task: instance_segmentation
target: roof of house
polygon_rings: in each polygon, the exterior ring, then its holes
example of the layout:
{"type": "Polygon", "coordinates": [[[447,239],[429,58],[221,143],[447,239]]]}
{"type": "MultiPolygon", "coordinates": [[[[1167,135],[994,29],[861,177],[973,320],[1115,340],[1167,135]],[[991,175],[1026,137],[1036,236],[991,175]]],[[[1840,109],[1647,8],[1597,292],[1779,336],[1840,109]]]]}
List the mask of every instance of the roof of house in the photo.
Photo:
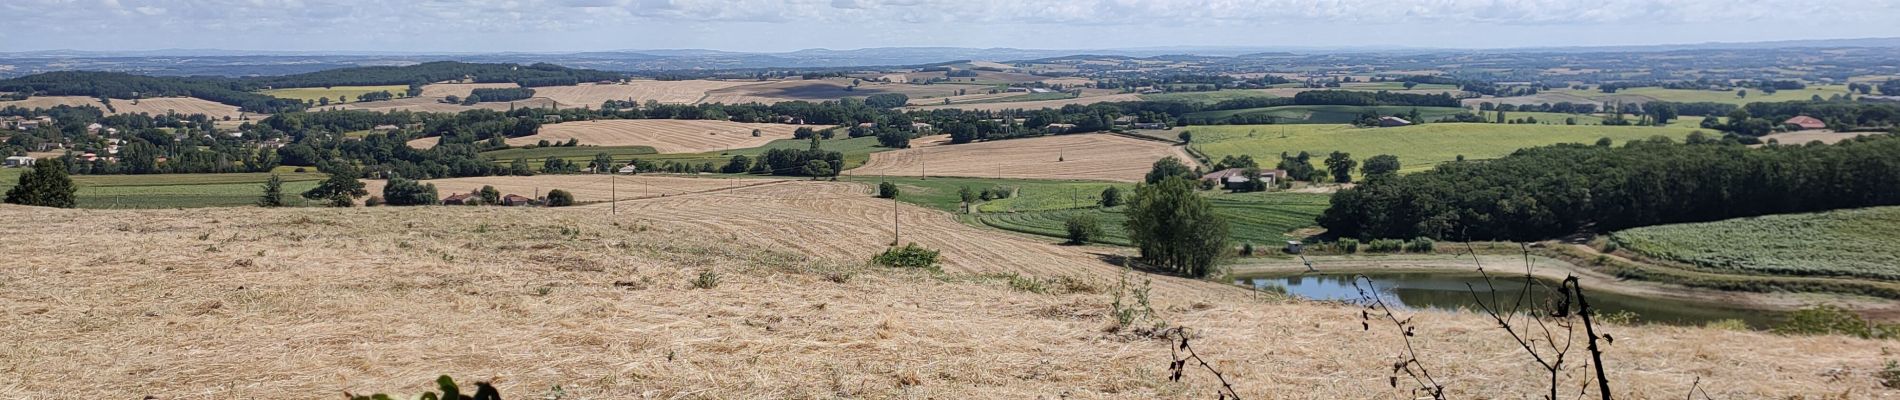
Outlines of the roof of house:
{"type": "Polygon", "coordinates": [[[1211,172],[1202,176],[1202,179],[1206,180],[1213,179],[1224,179],[1235,176],[1240,176],[1245,173],[1243,168],[1229,168],[1222,170],[1211,172]]]}
{"type": "Polygon", "coordinates": [[[1397,117],[1393,116],[1385,116],[1380,118],[1381,121],[1385,121],[1401,123],[1410,124],[1411,122],[1402,118],[1397,117]]]}
{"type": "Polygon", "coordinates": [[[11,156],[6,158],[6,160],[34,160],[34,158],[33,157],[25,156],[11,156]]]}
{"type": "Polygon", "coordinates": [[[1784,124],[1790,124],[1799,126],[1808,129],[1821,129],[1826,127],[1825,122],[1809,116],[1802,115],[1793,117],[1785,121],[1784,124]]]}
{"type": "Polygon", "coordinates": [[[533,199],[527,197],[514,194],[508,194],[504,196],[503,195],[502,200],[506,202],[523,201],[532,201],[533,199]]]}
{"type": "Polygon", "coordinates": [[[476,196],[475,194],[467,193],[456,193],[458,194],[453,194],[443,199],[444,202],[456,202],[463,201],[476,196]]]}

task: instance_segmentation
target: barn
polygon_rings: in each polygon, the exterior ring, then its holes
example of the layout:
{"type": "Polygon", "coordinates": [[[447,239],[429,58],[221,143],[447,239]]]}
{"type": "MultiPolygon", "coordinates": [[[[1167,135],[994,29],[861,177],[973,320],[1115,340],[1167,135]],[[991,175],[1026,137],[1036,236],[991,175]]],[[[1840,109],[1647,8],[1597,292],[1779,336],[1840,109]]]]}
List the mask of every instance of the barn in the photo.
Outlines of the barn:
{"type": "Polygon", "coordinates": [[[1794,117],[1784,121],[1784,125],[1796,127],[1800,130],[1813,130],[1824,129],[1827,127],[1825,122],[1809,116],[1802,115],[1794,117]]]}

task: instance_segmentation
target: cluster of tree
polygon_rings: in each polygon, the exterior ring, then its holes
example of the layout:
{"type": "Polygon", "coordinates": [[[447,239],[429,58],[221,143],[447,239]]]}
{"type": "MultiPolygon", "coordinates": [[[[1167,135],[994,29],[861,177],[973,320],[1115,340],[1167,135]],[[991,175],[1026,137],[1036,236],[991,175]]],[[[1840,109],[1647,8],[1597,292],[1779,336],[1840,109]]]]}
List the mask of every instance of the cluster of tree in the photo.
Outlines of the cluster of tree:
{"type": "Polygon", "coordinates": [[[389,100],[395,98],[396,95],[388,91],[380,91],[376,92],[365,93],[357,96],[357,101],[361,102],[376,101],[389,100]]]}
{"type": "MultiPolygon", "coordinates": [[[[1229,226],[1225,219],[1215,214],[1210,200],[1196,193],[1194,179],[1154,170],[1149,176],[1166,176],[1159,181],[1137,185],[1125,211],[1127,218],[1126,227],[1131,242],[1139,249],[1142,260],[1163,270],[1192,277],[1204,277],[1218,274],[1218,262],[1229,250],[1229,226]]],[[[1156,168],[1165,167],[1158,162],[1156,168]]]]}
{"type": "Polygon", "coordinates": [[[1778,125],[1790,118],[1803,115],[1815,118],[1827,123],[1829,127],[1840,130],[1878,129],[1889,128],[1900,123],[1900,106],[1892,103],[1834,101],[1790,101],[1786,102],[1759,102],[1746,104],[1743,109],[1746,114],[1731,111],[1731,118],[1739,116],[1744,120],[1755,118],[1764,119],[1778,125]]]}
{"type": "Polygon", "coordinates": [[[1846,208],[1900,204],[1900,158],[1900,138],[1864,137],[1832,145],[1747,147],[1733,141],[1699,139],[1693,144],[1676,144],[1663,137],[1612,147],[1607,139],[1595,145],[1568,144],[1521,150],[1509,156],[1484,162],[1458,162],[1443,164],[1431,171],[1371,181],[1337,193],[1318,221],[1333,234],[1345,237],[1426,237],[1461,240],[1538,240],[1584,232],[1605,232],[1650,225],[1706,221],[1770,214],[1807,212],[1846,208]]]}
{"type": "Polygon", "coordinates": [[[1299,105],[1341,105],[1364,106],[1413,106],[1436,107],[1461,107],[1458,99],[1447,93],[1425,94],[1406,93],[1383,91],[1374,92],[1331,90],[1322,91],[1307,91],[1296,94],[1293,98],[1293,103],[1299,105]]]}
{"type": "Polygon", "coordinates": [[[450,61],[441,61],[404,66],[376,66],[334,69],[300,74],[265,77],[243,78],[243,82],[254,87],[316,87],[424,84],[436,82],[470,80],[476,83],[514,83],[526,87],[571,85],[583,82],[612,81],[625,78],[624,74],[597,70],[569,68],[547,63],[524,65],[501,63],[470,63],[450,61]]]}
{"type": "Polygon", "coordinates": [[[779,149],[770,149],[754,159],[752,167],[746,172],[764,175],[827,177],[835,176],[843,167],[843,153],[819,149],[815,147],[807,150],[779,149]]]}
{"type": "Polygon", "coordinates": [[[904,107],[908,102],[909,96],[899,93],[880,93],[867,96],[863,101],[866,106],[877,108],[889,108],[904,107]]]}
{"type": "Polygon", "coordinates": [[[507,102],[532,98],[535,93],[535,89],[522,87],[523,88],[480,88],[472,89],[470,95],[462,99],[462,104],[469,105],[484,102],[507,102]]]}
{"type": "Polygon", "coordinates": [[[188,96],[235,106],[247,112],[274,113],[304,110],[305,105],[302,101],[278,98],[252,92],[260,87],[239,79],[215,77],[156,77],[113,72],[71,71],[58,71],[26,76],[0,81],[0,92],[33,93],[37,95],[60,96],[83,96],[118,99],[129,99],[188,96]]]}
{"type": "Polygon", "coordinates": [[[1591,114],[1598,111],[1598,105],[1594,103],[1575,103],[1567,102],[1532,104],[1493,104],[1489,102],[1484,102],[1479,105],[1481,111],[1514,111],[1583,114],[1591,114]]]}

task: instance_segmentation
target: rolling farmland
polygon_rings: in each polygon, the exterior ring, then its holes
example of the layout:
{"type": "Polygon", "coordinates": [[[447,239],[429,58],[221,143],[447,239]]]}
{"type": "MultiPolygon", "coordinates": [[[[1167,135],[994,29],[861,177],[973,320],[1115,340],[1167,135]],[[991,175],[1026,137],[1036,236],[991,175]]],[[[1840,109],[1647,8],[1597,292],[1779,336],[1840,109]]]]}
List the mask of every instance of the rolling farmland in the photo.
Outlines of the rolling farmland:
{"type": "MultiPolygon", "coordinates": [[[[605,202],[615,198],[623,200],[669,196],[778,182],[782,179],[760,178],[741,178],[717,179],[645,174],[639,175],[575,174],[569,175],[502,176],[451,178],[421,181],[436,186],[439,199],[458,193],[468,193],[484,186],[493,186],[503,194],[514,194],[530,197],[536,197],[554,189],[565,190],[573,194],[577,203],[605,202]]],[[[371,194],[380,196],[387,180],[364,180],[366,188],[371,194]]]]}
{"type": "Polygon", "coordinates": [[[1179,149],[1164,143],[1105,134],[1075,134],[1043,137],[912,148],[875,154],[863,167],[846,171],[845,175],[944,176],[1043,179],[1082,179],[1133,182],[1141,179],[1148,171],[1153,162],[1165,157],[1176,157],[1190,164],[1194,161],[1179,149]]]}
{"type": "Polygon", "coordinates": [[[1458,123],[1434,123],[1414,126],[1390,128],[1357,128],[1346,125],[1246,125],[1200,126],[1186,128],[1194,133],[1193,147],[1215,160],[1230,155],[1250,155],[1267,167],[1274,164],[1281,153],[1295,154],[1303,150],[1313,154],[1316,166],[1330,151],[1350,152],[1358,161],[1380,154],[1396,155],[1400,160],[1404,171],[1417,171],[1431,168],[1436,164],[1453,161],[1461,154],[1470,160],[1501,157],[1519,149],[1561,143],[1592,143],[1606,136],[1618,143],[1658,136],[1670,137],[1679,141],[1697,129],[1670,127],[1526,125],[1458,123]]]}
{"type": "MultiPolygon", "coordinates": [[[[77,175],[72,178],[77,189],[76,198],[79,208],[102,208],[135,209],[247,206],[254,204],[262,193],[262,186],[271,174],[265,173],[226,173],[220,174],[105,175],[77,175]]],[[[326,175],[312,172],[296,173],[279,173],[285,182],[283,188],[287,200],[294,205],[307,205],[314,204],[297,195],[312,188],[326,175]]],[[[0,193],[16,185],[23,168],[0,168],[0,193]]]]}
{"type": "MultiPolygon", "coordinates": [[[[80,96],[34,96],[25,100],[11,101],[0,101],[0,108],[15,106],[23,108],[49,108],[62,105],[75,107],[90,106],[110,111],[107,114],[138,114],[163,115],[169,112],[174,112],[185,115],[196,114],[204,114],[215,119],[229,117],[234,120],[247,116],[236,107],[201,99],[184,97],[148,98],[135,101],[127,99],[112,99],[110,108],[99,102],[96,98],[80,96]]],[[[255,114],[248,114],[251,119],[261,119],[265,115],[255,114]]]]}
{"type": "Polygon", "coordinates": [[[332,103],[356,103],[358,96],[365,94],[386,91],[401,97],[408,89],[408,85],[382,85],[380,86],[345,86],[290,88],[281,88],[264,90],[259,93],[274,97],[315,102],[321,99],[327,99],[332,103]]]}
{"type": "Polygon", "coordinates": [[[731,122],[712,120],[687,120],[644,119],[640,120],[607,120],[568,122],[543,126],[538,134],[507,139],[508,145],[525,146],[544,140],[558,143],[577,138],[583,145],[606,146],[648,146],[660,153],[693,153],[759,147],[775,140],[791,138],[798,125],[731,122]],[[761,136],[751,136],[754,129],[761,131],[761,136]]]}
{"type": "MultiPolygon", "coordinates": [[[[1273,192],[1269,193],[1217,194],[1210,196],[1216,214],[1226,219],[1230,225],[1230,233],[1235,245],[1249,243],[1270,248],[1283,241],[1304,239],[1289,232],[1316,225],[1314,219],[1328,206],[1328,196],[1321,194],[1273,192]]],[[[1066,236],[1065,220],[1075,215],[1092,215],[1102,226],[1104,235],[1101,242],[1122,245],[1130,245],[1125,225],[1127,220],[1123,207],[1107,208],[1087,208],[1005,213],[984,212],[973,217],[983,224],[1005,230],[1061,238],[1066,236]]]]}
{"type": "Polygon", "coordinates": [[[655,81],[637,80],[622,84],[585,84],[574,86],[537,87],[535,96],[548,98],[559,103],[561,107],[580,108],[597,108],[607,100],[630,100],[640,104],[649,101],[676,104],[690,104],[699,102],[713,90],[760,84],[752,81],[717,81],[707,80],[655,81]]]}
{"type": "Polygon", "coordinates": [[[465,97],[471,94],[474,89],[481,88],[510,88],[519,87],[519,85],[512,83],[437,83],[422,86],[422,92],[418,97],[442,98],[451,95],[461,97],[465,97]]]}
{"type": "Polygon", "coordinates": [[[1893,244],[1900,239],[1900,207],[1879,207],[1804,214],[1773,215],[1702,223],[1678,224],[1635,228],[1614,233],[1611,238],[1624,248],[1647,257],[1693,265],[1700,268],[1730,273],[1753,274],[1854,277],[1887,280],[1900,280],[1900,248],[1893,244]]]}
{"type": "Polygon", "coordinates": [[[1107,102],[1135,101],[1140,100],[1140,95],[1129,93],[1131,94],[1113,94],[1081,97],[1066,99],[1016,102],[992,102],[969,104],[934,105],[906,107],[911,110],[927,110],[950,109],[998,111],[1012,109],[1021,109],[1032,110],[1046,108],[1060,108],[1069,104],[1084,105],[1107,102]]]}
{"type": "Polygon", "coordinates": [[[1209,111],[1186,114],[1190,118],[1215,119],[1226,118],[1239,115],[1261,115],[1273,117],[1277,123],[1292,124],[1339,124],[1350,123],[1356,120],[1364,113],[1375,113],[1381,115],[1405,115],[1413,110],[1417,110],[1426,122],[1432,121],[1466,112],[1463,108],[1449,107],[1375,106],[1295,105],[1233,110],[1209,111]]]}

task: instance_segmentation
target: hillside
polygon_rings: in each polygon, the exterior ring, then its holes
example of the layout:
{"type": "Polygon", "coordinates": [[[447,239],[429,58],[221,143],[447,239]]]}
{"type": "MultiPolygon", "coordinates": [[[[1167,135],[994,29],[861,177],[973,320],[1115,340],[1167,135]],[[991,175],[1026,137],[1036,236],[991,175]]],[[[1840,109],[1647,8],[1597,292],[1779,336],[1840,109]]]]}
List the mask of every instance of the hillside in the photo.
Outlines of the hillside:
{"type": "Polygon", "coordinates": [[[1680,140],[1696,129],[1668,127],[1531,125],[1462,123],[1432,123],[1423,125],[1389,128],[1357,128],[1347,125],[1242,125],[1198,126],[1183,128],[1193,132],[1193,147],[1216,160],[1229,155],[1250,155],[1266,167],[1271,167],[1282,153],[1295,154],[1304,150],[1314,155],[1316,167],[1332,151],[1343,151],[1362,161],[1375,155],[1388,154],[1399,156],[1404,171],[1424,170],[1462,156],[1468,159],[1487,159],[1505,156],[1519,149],[1561,143],[1592,143],[1601,138],[1609,138],[1618,144],[1654,136],[1663,136],[1680,140]]]}
{"type": "Polygon", "coordinates": [[[1900,281],[1900,249],[1893,245],[1900,236],[1900,207],[1876,207],[1815,213],[1776,215],[1709,222],[1642,227],[1616,232],[1611,239],[1629,250],[1646,257],[1682,263],[1716,271],[1738,273],[1809,276],[1838,276],[1900,281]]]}
{"type": "MultiPolygon", "coordinates": [[[[824,215],[827,210],[885,206],[857,184],[801,182],[737,191],[629,202],[613,217],[601,206],[566,209],[436,207],[331,209],[59,210],[0,205],[0,234],[18,241],[41,236],[61,239],[7,246],[14,267],[0,269],[0,334],[1,397],[33,398],[154,396],[160,398],[322,397],[343,391],[418,392],[439,373],[469,380],[494,378],[507,398],[540,398],[556,386],[570,398],[942,397],[947,398],[1211,398],[1216,384],[1204,371],[1191,370],[1179,384],[1168,381],[1171,341],[1107,332],[1117,269],[1099,260],[1104,249],[1051,246],[1007,235],[945,241],[968,230],[940,212],[906,208],[907,236],[943,250],[950,263],[942,276],[861,265],[882,244],[874,207],[824,215]],[[717,285],[694,289],[704,273],[718,274],[717,285]],[[991,259],[994,250],[1017,255],[991,259]]],[[[1409,392],[1387,385],[1393,356],[1403,344],[1390,327],[1362,330],[1356,307],[1288,301],[1219,284],[1155,276],[1153,299],[1158,318],[1194,329],[1193,347],[1250,399],[1292,393],[1323,398],[1400,398],[1409,392]]],[[[1617,338],[1606,355],[1618,398],[1678,397],[1696,382],[1716,398],[1777,398],[1875,392],[1884,343],[1840,337],[1795,337],[1717,329],[1613,325],[1601,328],[1617,338]]],[[[1544,380],[1507,337],[1473,314],[1418,313],[1415,343],[1452,398],[1530,396],[1544,380]]]]}

